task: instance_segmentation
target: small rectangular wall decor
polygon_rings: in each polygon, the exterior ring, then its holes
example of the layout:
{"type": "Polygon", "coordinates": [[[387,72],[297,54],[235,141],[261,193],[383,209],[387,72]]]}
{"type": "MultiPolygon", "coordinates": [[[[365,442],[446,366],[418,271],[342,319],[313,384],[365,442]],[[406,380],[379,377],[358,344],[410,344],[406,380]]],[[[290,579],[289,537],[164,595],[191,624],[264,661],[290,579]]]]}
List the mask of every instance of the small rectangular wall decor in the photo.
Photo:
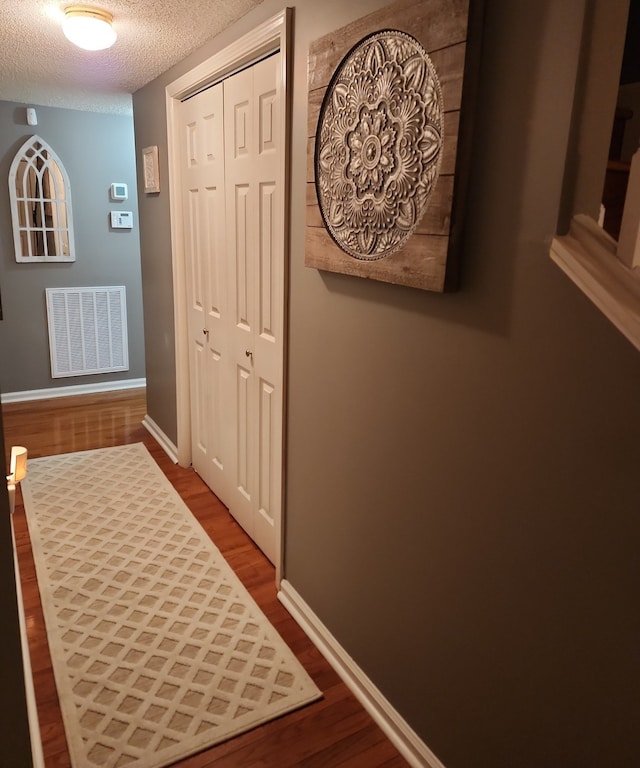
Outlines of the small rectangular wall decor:
{"type": "Polygon", "coordinates": [[[470,0],[400,0],[310,44],[308,66],[308,150],[305,264],[310,267],[439,292],[451,288],[454,265],[453,208],[459,204],[463,185],[459,175],[459,132],[468,37],[470,0]]]}
{"type": "Polygon", "coordinates": [[[142,150],[144,190],[145,193],[158,193],[160,190],[158,157],[158,147],[156,145],[147,147],[142,150]]]}

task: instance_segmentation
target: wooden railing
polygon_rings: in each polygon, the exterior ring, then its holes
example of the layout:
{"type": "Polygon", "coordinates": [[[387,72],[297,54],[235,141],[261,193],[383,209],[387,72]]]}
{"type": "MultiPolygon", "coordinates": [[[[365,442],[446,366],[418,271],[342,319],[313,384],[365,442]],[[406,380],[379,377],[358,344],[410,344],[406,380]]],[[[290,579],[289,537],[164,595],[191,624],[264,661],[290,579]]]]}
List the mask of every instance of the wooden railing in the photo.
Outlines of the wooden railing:
{"type": "Polygon", "coordinates": [[[632,158],[622,219],[618,241],[617,256],[625,265],[633,269],[640,267],[640,148],[632,158]]]}

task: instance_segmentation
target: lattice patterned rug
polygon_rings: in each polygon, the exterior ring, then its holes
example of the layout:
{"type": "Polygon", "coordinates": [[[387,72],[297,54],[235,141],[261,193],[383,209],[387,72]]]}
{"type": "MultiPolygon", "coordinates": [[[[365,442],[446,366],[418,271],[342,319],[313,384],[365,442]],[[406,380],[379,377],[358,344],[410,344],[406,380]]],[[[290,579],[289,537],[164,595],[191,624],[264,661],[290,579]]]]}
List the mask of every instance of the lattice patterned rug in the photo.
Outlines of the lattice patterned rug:
{"type": "Polygon", "coordinates": [[[220,742],[320,697],[320,692],[285,643],[265,617],[142,444],[137,444],[29,460],[29,474],[22,487],[55,674],[73,767],[156,768],[220,742]]]}

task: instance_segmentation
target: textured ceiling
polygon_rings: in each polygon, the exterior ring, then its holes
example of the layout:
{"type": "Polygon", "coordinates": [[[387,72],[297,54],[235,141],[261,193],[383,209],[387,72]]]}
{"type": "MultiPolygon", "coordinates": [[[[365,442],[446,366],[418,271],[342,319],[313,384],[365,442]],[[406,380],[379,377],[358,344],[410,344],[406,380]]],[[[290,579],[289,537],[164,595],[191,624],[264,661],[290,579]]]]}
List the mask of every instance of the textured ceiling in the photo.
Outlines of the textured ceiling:
{"type": "Polygon", "coordinates": [[[131,94],[160,74],[263,1],[260,0],[96,0],[0,0],[0,100],[101,112],[131,113],[131,94]],[[63,35],[60,25],[64,8],[74,4],[94,5],[112,13],[118,38],[113,47],[105,51],[90,52],[75,48],[63,35]]]}

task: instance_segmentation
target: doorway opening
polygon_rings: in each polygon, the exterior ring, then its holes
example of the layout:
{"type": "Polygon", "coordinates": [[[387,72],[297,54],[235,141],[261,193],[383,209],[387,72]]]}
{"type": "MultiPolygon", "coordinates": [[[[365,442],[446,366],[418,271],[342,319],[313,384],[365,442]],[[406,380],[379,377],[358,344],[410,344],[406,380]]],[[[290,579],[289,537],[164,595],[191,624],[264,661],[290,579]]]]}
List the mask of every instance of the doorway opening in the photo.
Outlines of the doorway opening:
{"type": "MultiPolygon", "coordinates": [[[[288,228],[289,184],[288,177],[289,129],[290,119],[287,92],[290,61],[291,9],[286,9],[166,87],[166,104],[168,139],[170,204],[172,228],[172,256],[175,317],[177,414],[177,457],[180,465],[189,466],[192,462],[192,397],[190,393],[189,339],[187,269],[185,242],[187,227],[182,202],[179,117],[181,102],[254,63],[278,52],[280,56],[276,77],[280,97],[277,105],[279,121],[282,128],[282,150],[278,161],[277,182],[282,188],[281,204],[273,225],[282,244],[282,289],[274,311],[279,314],[282,330],[282,359],[286,358],[286,276],[288,260],[288,228]]],[[[273,560],[276,570],[276,584],[280,581],[282,569],[283,511],[283,496],[282,492],[284,472],[280,470],[278,479],[279,489],[274,495],[273,517],[276,522],[276,546],[273,560]]],[[[280,444],[272,447],[283,468],[285,379],[283,370],[280,415],[280,444]]]]}

